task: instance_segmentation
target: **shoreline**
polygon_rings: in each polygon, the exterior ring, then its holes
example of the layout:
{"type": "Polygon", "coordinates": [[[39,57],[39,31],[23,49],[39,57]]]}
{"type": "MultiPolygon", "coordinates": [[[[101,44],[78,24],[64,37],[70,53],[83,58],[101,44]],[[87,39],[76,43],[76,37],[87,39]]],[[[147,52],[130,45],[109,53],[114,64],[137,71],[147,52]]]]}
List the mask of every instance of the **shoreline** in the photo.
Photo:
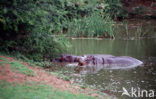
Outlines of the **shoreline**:
{"type": "MultiPolygon", "coordinates": [[[[70,81],[62,80],[62,78],[57,75],[55,75],[55,72],[49,72],[45,70],[44,69],[37,66],[30,66],[30,64],[26,62],[21,62],[15,59],[13,59],[7,56],[0,56],[0,70],[3,72],[0,72],[0,79],[1,81],[5,81],[11,84],[11,85],[15,83],[16,85],[16,83],[21,85],[26,83],[33,82],[39,84],[41,84],[53,87],[53,90],[57,90],[58,89],[64,92],[65,91],[67,91],[73,94],[79,95],[82,94],[86,96],[97,97],[95,98],[103,99],[101,98],[105,97],[100,95],[98,90],[94,89],[86,88],[82,88],[79,86],[71,83],[70,81]],[[11,64],[13,64],[17,63],[18,61],[19,65],[23,66],[27,69],[24,70],[30,69],[29,70],[33,72],[33,75],[29,75],[21,73],[20,70],[17,69],[22,68],[24,67],[15,68],[15,71],[13,70],[11,64]],[[16,71],[18,72],[15,72],[16,71]]],[[[112,99],[113,96],[107,95],[109,94],[104,93],[107,99],[112,99]]]]}

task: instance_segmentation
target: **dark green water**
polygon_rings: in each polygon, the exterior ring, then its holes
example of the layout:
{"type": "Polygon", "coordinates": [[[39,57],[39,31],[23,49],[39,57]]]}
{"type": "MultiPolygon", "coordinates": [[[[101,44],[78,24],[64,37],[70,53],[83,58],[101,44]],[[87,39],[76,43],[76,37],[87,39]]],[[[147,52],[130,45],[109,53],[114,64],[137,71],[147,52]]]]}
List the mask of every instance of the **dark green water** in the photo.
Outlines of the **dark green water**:
{"type": "MultiPolygon", "coordinates": [[[[137,88],[148,90],[152,90],[151,89],[156,91],[156,39],[151,39],[131,40],[106,40],[86,39],[74,39],[76,40],[71,40],[72,45],[72,49],[67,53],[75,55],[92,54],[111,54],[117,56],[130,56],[138,59],[144,62],[144,66],[139,66],[135,68],[129,69],[111,69],[113,70],[107,69],[97,68],[92,68],[95,70],[91,70],[87,68],[77,68],[75,72],[71,74],[73,78],[73,81],[79,83],[84,83],[93,86],[102,91],[107,92],[116,96],[123,99],[127,99],[129,97],[127,96],[121,96],[122,92],[122,87],[124,87],[129,91],[132,87],[137,88]],[[97,72],[93,72],[97,70],[95,69],[98,69],[97,72]]],[[[71,70],[72,67],[68,68],[66,67],[67,72],[68,71],[72,71],[71,70]]]]}

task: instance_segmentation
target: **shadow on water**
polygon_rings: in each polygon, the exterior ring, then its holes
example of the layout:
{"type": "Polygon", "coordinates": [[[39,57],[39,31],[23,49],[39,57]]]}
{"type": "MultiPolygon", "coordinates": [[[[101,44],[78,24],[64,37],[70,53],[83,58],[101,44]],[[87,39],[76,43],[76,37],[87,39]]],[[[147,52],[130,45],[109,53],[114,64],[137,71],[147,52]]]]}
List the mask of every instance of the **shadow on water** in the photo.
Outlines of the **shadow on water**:
{"type": "Polygon", "coordinates": [[[156,63],[156,39],[151,39],[131,40],[105,40],[85,39],[74,39],[76,40],[71,40],[72,46],[73,44],[72,50],[68,53],[71,54],[75,55],[92,54],[111,54],[117,56],[130,56],[138,59],[144,62],[144,65],[129,69],[104,69],[93,67],[95,68],[79,67],[67,67],[61,66],[60,70],[65,74],[72,77],[72,81],[80,84],[84,83],[90,86],[96,87],[98,89],[103,92],[107,92],[106,91],[119,97],[122,99],[126,99],[129,97],[127,96],[121,96],[123,90],[122,89],[124,86],[129,92],[133,86],[133,88],[139,88],[142,90],[144,89],[148,91],[149,90],[154,90],[156,91],[156,63]],[[91,72],[86,72],[86,71],[90,71],[91,72]],[[98,72],[93,72],[93,71],[97,71],[98,72]]]}

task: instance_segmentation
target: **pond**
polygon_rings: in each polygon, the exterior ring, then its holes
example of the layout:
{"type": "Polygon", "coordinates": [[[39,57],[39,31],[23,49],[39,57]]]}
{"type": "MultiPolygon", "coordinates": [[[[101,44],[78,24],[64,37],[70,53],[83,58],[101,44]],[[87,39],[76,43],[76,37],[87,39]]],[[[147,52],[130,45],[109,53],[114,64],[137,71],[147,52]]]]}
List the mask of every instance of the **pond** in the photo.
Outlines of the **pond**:
{"type": "MultiPolygon", "coordinates": [[[[61,71],[64,71],[64,75],[65,74],[69,76],[72,76],[72,81],[81,84],[86,84],[90,86],[92,86],[100,90],[100,91],[109,93],[121,98],[126,99],[129,97],[127,96],[121,96],[121,95],[123,91],[123,87],[130,91],[132,87],[135,88],[140,88],[140,90],[145,90],[149,91],[150,90],[154,90],[156,91],[156,45],[156,39],[152,39],[129,40],[119,40],[121,39],[116,40],[104,39],[100,40],[96,39],[78,39],[70,40],[72,45],[72,49],[67,53],[70,54],[76,55],[91,54],[111,54],[117,56],[130,56],[138,59],[144,62],[144,65],[129,69],[104,69],[100,68],[97,72],[93,72],[89,70],[80,68],[70,67],[61,67],[61,71]],[[86,71],[90,71],[91,72],[86,72],[86,71]]],[[[95,68],[93,69],[97,69],[99,68],[95,68]]]]}

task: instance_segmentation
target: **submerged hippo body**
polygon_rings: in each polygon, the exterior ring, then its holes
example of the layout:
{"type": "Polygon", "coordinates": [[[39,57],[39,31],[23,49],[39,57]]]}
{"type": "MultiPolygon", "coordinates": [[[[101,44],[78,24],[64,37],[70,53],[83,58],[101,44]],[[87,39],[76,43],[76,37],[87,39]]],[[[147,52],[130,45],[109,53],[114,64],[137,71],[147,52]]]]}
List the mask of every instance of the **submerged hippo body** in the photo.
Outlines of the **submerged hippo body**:
{"type": "Polygon", "coordinates": [[[63,55],[59,58],[54,60],[56,61],[54,62],[64,62],[73,63],[77,62],[78,64],[78,66],[96,66],[114,68],[121,67],[119,68],[135,67],[141,65],[142,63],[141,61],[131,57],[127,56],[117,56],[101,54],[100,55],[96,54],[91,55],[87,54],[89,55],[76,56],[70,55],[66,54],[68,55],[63,55]]]}

